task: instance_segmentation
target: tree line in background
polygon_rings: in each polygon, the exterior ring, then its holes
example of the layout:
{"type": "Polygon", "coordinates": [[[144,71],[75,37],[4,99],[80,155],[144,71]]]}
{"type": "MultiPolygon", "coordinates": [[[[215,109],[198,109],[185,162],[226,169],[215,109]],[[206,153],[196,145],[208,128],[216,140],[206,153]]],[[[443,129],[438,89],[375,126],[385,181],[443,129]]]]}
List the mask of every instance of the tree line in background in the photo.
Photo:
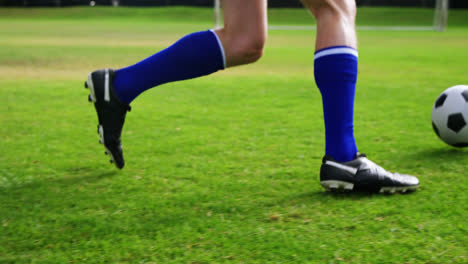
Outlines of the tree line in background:
{"type": "MultiPolygon", "coordinates": [[[[162,6],[179,5],[202,6],[213,6],[213,0],[0,0],[0,6],[58,6],[93,5],[103,5],[126,6],[162,6]]],[[[433,8],[435,4],[435,0],[356,0],[358,6],[407,6],[428,7],[433,8]]],[[[268,0],[269,6],[272,7],[302,7],[299,0],[268,0]]],[[[450,0],[450,8],[468,8],[468,0],[450,0]]]]}

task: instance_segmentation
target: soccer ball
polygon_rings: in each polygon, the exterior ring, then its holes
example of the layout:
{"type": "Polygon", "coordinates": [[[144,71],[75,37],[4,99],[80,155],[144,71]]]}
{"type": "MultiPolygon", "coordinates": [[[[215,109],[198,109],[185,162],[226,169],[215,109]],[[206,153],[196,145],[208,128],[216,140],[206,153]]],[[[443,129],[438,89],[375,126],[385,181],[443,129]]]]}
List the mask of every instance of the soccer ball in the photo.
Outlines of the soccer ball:
{"type": "Polygon", "coordinates": [[[434,104],[432,114],[432,125],[435,132],[440,139],[451,146],[458,147],[468,147],[468,85],[458,85],[449,88],[442,93],[437,99],[434,104]]]}

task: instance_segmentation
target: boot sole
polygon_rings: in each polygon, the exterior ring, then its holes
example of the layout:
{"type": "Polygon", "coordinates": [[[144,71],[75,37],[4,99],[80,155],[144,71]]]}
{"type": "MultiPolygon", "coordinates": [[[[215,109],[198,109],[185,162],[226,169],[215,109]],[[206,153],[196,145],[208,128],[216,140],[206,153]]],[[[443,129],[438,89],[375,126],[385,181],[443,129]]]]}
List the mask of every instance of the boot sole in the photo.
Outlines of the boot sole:
{"type": "MultiPolygon", "coordinates": [[[[328,180],[326,181],[321,181],[321,185],[328,191],[335,192],[349,192],[355,190],[355,186],[353,183],[341,181],[332,180],[328,180]]],[[[379,193],[389,194],[400,193],[412,192],[416,190],[419,186],[418,185],[417,186],[413,186],[391,187],[381,187],[376,191],[379,193]]]]}

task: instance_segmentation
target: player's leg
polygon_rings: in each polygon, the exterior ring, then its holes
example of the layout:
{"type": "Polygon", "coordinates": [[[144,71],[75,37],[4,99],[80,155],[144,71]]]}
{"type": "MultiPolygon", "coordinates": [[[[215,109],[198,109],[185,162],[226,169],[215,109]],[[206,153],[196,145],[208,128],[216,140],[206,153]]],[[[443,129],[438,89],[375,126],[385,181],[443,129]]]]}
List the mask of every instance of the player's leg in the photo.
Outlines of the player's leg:
{"type": "Polygon", "coordinates": [[[250,63],[259,59],[262,54],[266,36],[266,0],[236,0],[236,1],[223,1],[223,9],[225,20],[225,27],[216,31],[210,30],[192,33],[185,36],[171,46],[136,64],[116,71],[115,84],[116,92],[125,103],[129,103],[145,90],[169,82],[184,80],[207,75],[227,67],[250,63]]]}
{"type": "Polygon", "coordinates": [[[353,128],[354,100],[357,76],[358,58],[355,25],[356,8],[354,0],[302,0],[317,19],[317,34],[314,67],[316,82],[322,95],[326,135],[326,152],[321,169],[321,184],[328,189],[363,189],[384,192],[406,191],[415,190],[419,185],[419,181],[413,176],[390,173],[357,152],[353,128]]]}
{"type": "Polygon", "coordinates": [[[326,134],[326,154],[341,162],[353,160],[357,150],[353,132],[354,95],[356,86],[357,68],[357,61],[356,38],[354,22],[356,9],[354,0],[302,0],[316,18],[317,22],[316,52],[314,65],[316,82],[322,95],[326,134]]]}
{"type": "Polygon", "coordinates": [[[106,147],[106,154],[111,155],[111,162],[115,163],[118,168],[123,168],[124,162],[120,137],[125,118],[126,112],[130,109],[129,104],[141,93],[153,87],[166,83],[194,78],[210,74],[227,67],[254,62],[262,55],[266,34],[266,0],[237,0],[224,3],[225,28],[216,31],[210,30],[192,33],[185,36],[169,47],[131,66],[117,70],[107,69],[95,71],[90,74],[85,86],[90,89],[90,101],[94,102],[99,121],[98,130],[101,137],[100,142],[106,147]]]}

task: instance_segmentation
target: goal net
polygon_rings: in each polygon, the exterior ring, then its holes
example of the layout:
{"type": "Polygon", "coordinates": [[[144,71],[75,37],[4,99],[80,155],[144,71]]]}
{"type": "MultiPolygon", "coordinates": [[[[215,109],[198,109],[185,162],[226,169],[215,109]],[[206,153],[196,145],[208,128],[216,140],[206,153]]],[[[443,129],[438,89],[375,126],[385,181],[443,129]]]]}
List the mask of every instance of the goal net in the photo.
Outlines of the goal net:
{"type": "MultiPolygon", "coordinates": [[[[449,0],[357,0],[358,12],[356,22],[358,30],[404,30],[427,31],[433,30],[438,31],[445,31],[447,24],[449,5],[449,0]]],[[[277,1],[269,0],[269,30],[315,30],[315,21],[305,9],[300,7],[299,0],[289,0],[277,1]]],[[[214,0],[214,7],[215,28],[221,27],[223,23],[221,0],[214,0]]]]}

